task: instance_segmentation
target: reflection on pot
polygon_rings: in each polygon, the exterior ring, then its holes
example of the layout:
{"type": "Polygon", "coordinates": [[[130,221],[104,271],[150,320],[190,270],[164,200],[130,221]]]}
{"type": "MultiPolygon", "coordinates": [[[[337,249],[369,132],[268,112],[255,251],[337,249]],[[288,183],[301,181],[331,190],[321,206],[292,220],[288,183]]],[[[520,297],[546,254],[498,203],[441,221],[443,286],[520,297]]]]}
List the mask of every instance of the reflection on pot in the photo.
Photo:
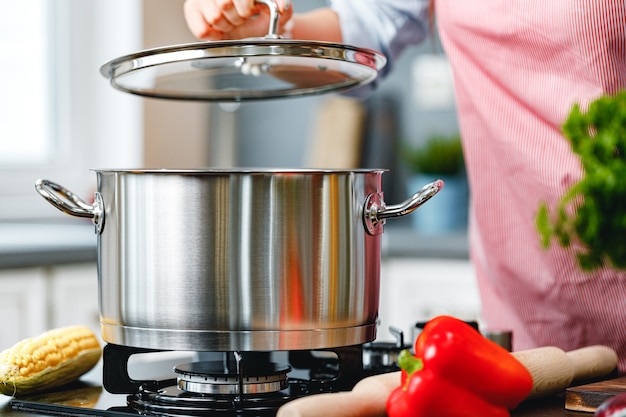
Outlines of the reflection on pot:
{"type": "Polygon", "coordinates": [[[128,170],[96,170],[98,189],[93,207],[64,187],[46,180],[37,181],[36,190],[58,209],[78,217],[92,217],[97,227],[100,319],[103,339],[109,343],[138,348],[207,351],[256,351],[315,349],[362,344],[374,340],[378,314],[381,237],[386,220],[412,213],[442,188],[441,181],[418,187],[420,191],[399,205],[387,205],[381,187],[383,170],[251,170],[128,170]]]}

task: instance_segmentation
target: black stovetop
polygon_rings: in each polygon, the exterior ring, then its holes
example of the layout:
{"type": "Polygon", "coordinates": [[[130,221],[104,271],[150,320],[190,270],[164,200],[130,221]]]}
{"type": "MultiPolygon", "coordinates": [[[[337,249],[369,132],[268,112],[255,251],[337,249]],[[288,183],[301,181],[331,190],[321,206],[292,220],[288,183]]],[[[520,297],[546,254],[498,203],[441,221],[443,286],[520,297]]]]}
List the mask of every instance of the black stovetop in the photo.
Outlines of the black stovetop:
{"type": "MultiPolygon", "coordinates": [[[[170,415],[157,412],[139,411],[128,405],[130,400],[137,400],[137,394],[120,393],[115,394],[104,388],[103,379],[104,366],[102,360],[97,366],[78,381],[53,392],[17,398],[0,397],[0,417],[21,417],[38,415],[47,416],[75,417],[84,416],[109,416],[114,417],[146,415],[170,415]]],[[[126,365],[128,372],[133,380],[162,381],[166,384],[177,379],[173,369],[176,365],[190,361],[206,360],[206,353],[201,353],[204,357],[197,358],[199,354],[192,352],[158,352],[133,356],[126,365]]],[[[296,369],[289,373],[289,387],[275,395],[289,397],[285,402],[308,393],[317,393],[308,385],[302,385],[308,382],[306,375],[310,375],[308,370],[296,369]]],[[[192,415],[232,417],[260,417],[273,416],[277,408],[269,409],[263,405],[257,410],[248,408],[237,411],[233,409],[217,409],[203,410],[189,414],[182,413],[187,416],[192,415]]],[[[278,360],[285,360],[291,364],[292,359],[288,352],[275,352],[271,355],[278,355],[278,360]]],[[[362,377],[368,376],[368,370],[362,370],[362,377]]]]}
{"type": "Polygon", "coordinates": [[[99,366],[76,382],[64,387],[60,390],[45,394],[35,395],[19,398],[1,397],[0,402],[0,417],[21,417],[25,415],[51,415],[56,416],[87,415],[112,416],[127,415],[138,416],[131,410],[126,408],[126,396],[117,394],[111,394],[105,391],[101,383],[97,382],[98,376],[102,371],[99,366]]]}
{"type": "MultiPolygon", "coordinates": [[[[132,416],[136,417],[138,413],[127,406],[127,395],[109,393],[103,388],[102,379],[103,369],[101,360],[96,367],[86,374],[78,381],[53,392],[16,398],[4,397],[4,405],[0,410],[0,417],[23,417],[26,413],[31,416],[36,415],[71,416],[86,415],[109,416],[132,416]]],[[[195,354],[187,352],[153,354],[149,359],[139,357],[133,362],[129,364],[129,372],[139,379],[163,379],[175,377],[172,370],[176,364],[195,358],[195,354]]]]}

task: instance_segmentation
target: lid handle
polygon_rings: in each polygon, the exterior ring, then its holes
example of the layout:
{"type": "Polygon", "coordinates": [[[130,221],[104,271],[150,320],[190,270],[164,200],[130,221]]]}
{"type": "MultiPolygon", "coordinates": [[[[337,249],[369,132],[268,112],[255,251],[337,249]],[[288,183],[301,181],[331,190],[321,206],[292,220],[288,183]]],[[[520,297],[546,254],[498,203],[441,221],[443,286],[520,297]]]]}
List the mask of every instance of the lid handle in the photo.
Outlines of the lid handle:
{"type": "MultiPolygon", "coordinates": [[[[265,4],[268,8],[270,13],[270,17],[268,33],[266,36],[267,38],[276,39],[280,38],[280,35],[278,33],[279,11],[278,6],[275,0],[255,0],[255,3],[265,4]]],[[[286,0],[285,7],[290,7],[290,0],[286,0]]]]}

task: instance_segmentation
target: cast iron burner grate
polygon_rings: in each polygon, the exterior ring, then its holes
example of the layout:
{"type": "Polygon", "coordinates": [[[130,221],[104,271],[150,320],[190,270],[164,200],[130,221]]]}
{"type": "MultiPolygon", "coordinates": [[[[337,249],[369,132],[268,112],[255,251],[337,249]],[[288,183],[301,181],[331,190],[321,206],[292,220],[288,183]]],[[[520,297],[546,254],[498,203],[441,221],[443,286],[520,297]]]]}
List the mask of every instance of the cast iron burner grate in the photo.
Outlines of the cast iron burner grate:
{"type": "Polygon", "coordinates": [[[208,414],[227,416],[273,416],[279,407],[293,399],[307,395],[308,391],[308,385],[306,381],[290,380],[287,388],[281,391],[261,394],[227,395],[222,394],[216,395],[199,394],[182,391],[175,386],[170,386],[154,391],[142,389],[139,393],[128,396],[128,406],[142,414],[169,416],[204,416],[208,414]]]}
{"type": "Polygon", "coordinates": [[[107,344],[103,353],[103,387],[110,393],[127,394],[127,405],[139,414],[169,416],[196,416],[214,414],[228,416],[259,416],[274,415],[280,406],[291,400],[310,394],[350,390],[363,376],[363,346],[351,346],[322,350],[335,354],[330,356],[317,357],[310,351],[288,351],[288,365],[270,362],[268,352],[223,352],[226,358],[239,358],[233,361],[227,360],[191,362],[175,366],[176,378],[158,381],[135,381],[128,375],[128,360],[133,354],[159,351],[107,344]],[[298,378],[288,375],[293,368],[307,371],[309,378],[298,378]]]}

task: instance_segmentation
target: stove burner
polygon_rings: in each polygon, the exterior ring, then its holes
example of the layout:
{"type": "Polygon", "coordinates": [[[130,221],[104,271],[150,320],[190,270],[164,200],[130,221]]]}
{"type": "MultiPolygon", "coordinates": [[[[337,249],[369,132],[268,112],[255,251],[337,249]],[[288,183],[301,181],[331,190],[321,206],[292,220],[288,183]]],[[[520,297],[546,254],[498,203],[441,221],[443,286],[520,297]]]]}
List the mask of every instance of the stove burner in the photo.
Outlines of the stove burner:
{"type": "Polygon", "coordinates": [[[141,415],[172,416],[204,416],[211,415],[227,417],[275,417],[278,408],[287,402],[303,396],[325,392],[336,392],[349,390],[366,375],[363,368],[363,345],[340,347],[318,351],[260,352],[223,352],[223,358],[217,360],[207,359],[175,366],[175,378],[156,380],[135,380],[129,376],[129,358],[135,354],[158,352],[154,350],[109,344],[103,348],[103,386],[109,394],[126,394],[126,407],[134,413],[141,415]],[[282,354],[286,355],[285,362],[271,360],[269,355],[282,358],[282,354]],[[281,366],[275,362],[286,363],[281,366]]]}
{"type": "Polygon", "coordinates": [[[255,395],[216,395],[197,394],[183,391],[174,385],[165,387],[155,390],[148,388],[142,389],[136,394],[128,395],[127,402],[131,408],[141,414],[147,415],[170,416],[203,416],[216,414],[224,416],[248,416],[253,417],[264,416],[273,417],[280,406],[293,399],[309,394],[307,381],[295,380],[289,380],[287,388],[281,391],[255,395]]]}
{"type": "MultiPolygon", "coordinates": [[[[347,391],[352,389],[357,382],[368,376],[391,371],[387,353],[396,353],[403,344],[400,333],[399,341],[391,345],[374,343],[317,350],[304,350],[268,352],[197,352],[199,360],[174,367],[175,373],[165,372],[163,365],[167,362],[168,370],[172,370],[170,361],[160,362],[158,358],[153,366],[150,360],[134,362],[131,366],[141,374],[163,373],[163,379],[133,379],[129,373],[129,359],[136,354],[150,354],[164,351],[159,350],[108,344],[103,349],[101,396],[94,408],[70,405],[62,400],[48,395],[34,399],[13,399],[10,404],[13,409],[41,414],[79,417],[88,415],[117,417],[148,416],[177,417],[275,417],[278,409],[287,402],[312,394],[347,391]]],[[[66,395],[75,400],[83,397],[73,388],[68,388],[66,395]]]]}
{"type": "Polygon", "coordinates": [[[135,410],[162,415],[202,415],[208,412],[225,412],[237,410],[254,410],[259,411],[264,409],[273,410],[283,404],[288,399],[283,395],[277,395],[276,398],[245,398],[235,402],[235,397],[229,396],[198,396],[181,391],[174,387],[167,387],[156,392],[144,391],[137,395],[129,397],[129,403],[135,410]]]}
{"type": "Polygon", "coordinates": [[[231,371],[223,361],[203,361],[183,364],[175,367],[174,371],[179,375],[177,379],[178,387],[183,391],[200,394],[209,394],[232,395],[239,394],[240,389],[243,395],[252,394],[262,394],[280,391],[287,387],[287,375],[291,370],[290,366],[273,363],[248,363],[242,364],[241,373],[231,371]]]}

